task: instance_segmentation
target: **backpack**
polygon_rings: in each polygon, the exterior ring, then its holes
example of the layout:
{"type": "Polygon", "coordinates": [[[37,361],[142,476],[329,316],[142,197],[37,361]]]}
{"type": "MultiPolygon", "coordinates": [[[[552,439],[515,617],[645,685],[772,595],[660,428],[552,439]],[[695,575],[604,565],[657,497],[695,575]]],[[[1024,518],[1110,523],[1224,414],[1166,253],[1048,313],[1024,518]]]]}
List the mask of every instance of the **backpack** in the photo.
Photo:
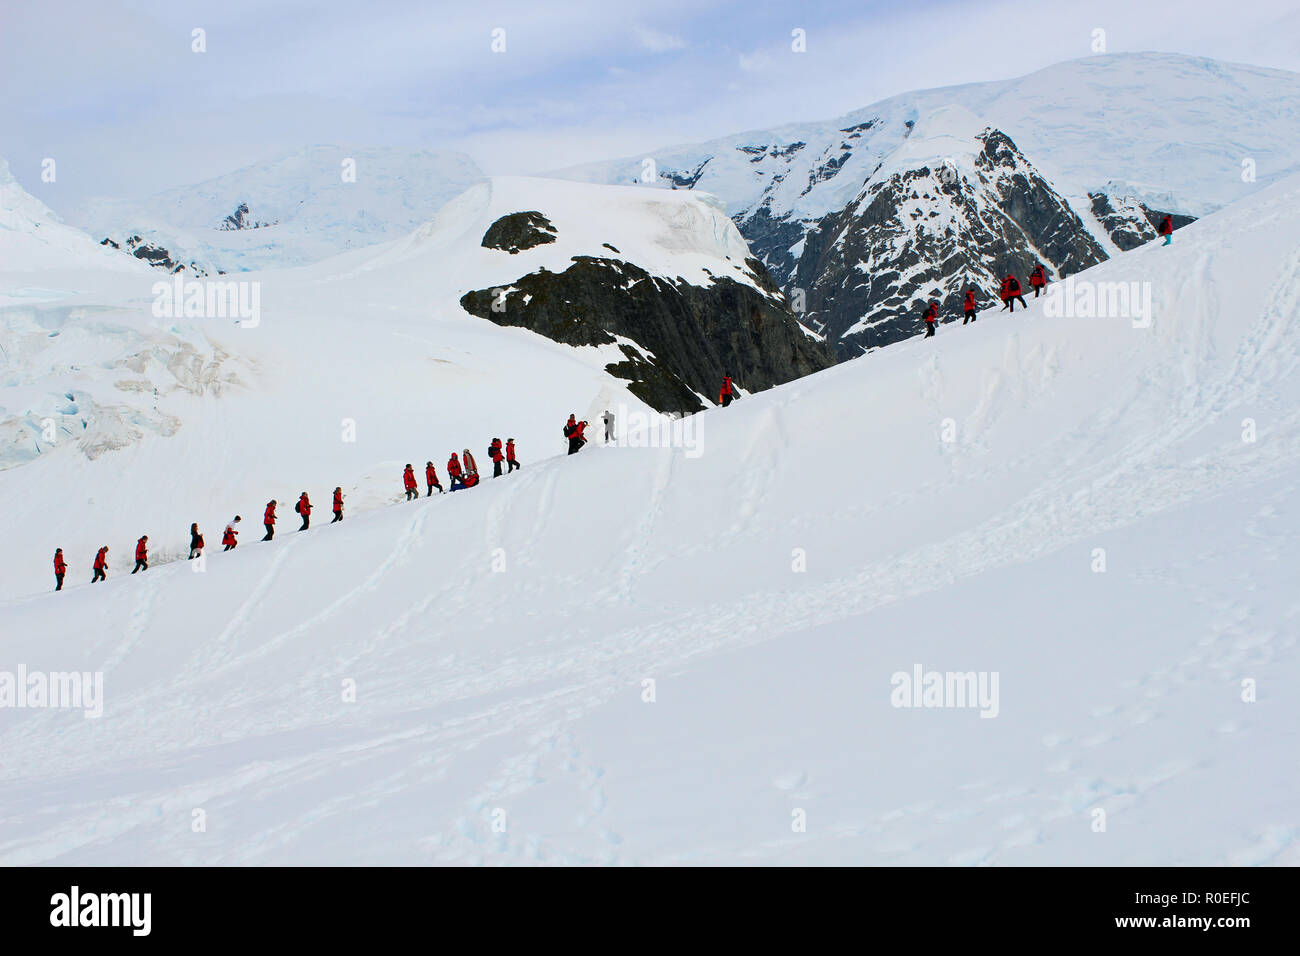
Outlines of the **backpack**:
{"type": "Polygon", "coordinates": [[[301,498],[295,505],[295,512],[301,514],[301,498]]]}

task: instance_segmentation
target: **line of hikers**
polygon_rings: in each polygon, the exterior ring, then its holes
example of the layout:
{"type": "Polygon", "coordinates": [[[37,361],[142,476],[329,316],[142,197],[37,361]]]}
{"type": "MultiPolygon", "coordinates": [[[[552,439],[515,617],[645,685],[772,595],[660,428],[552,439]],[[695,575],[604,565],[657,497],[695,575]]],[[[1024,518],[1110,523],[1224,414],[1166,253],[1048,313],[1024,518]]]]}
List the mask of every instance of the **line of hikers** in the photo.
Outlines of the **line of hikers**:
{"type": "MultiPolygon", "coordinates": [[[[465,449],[462,456],[452,453],[447,464],[451,492],[479,484],[477,465],[469,450],[465,449]]],[[[504,445],[495,437],[488,446],[488,455],[493,464],[493,478],[501,476],[504,462],[507,475],[522,467],[517,458],[514,438],[508,438],[504,445]]],[[[562,431],[568,442],[568,455],[574,454],[586,444],[585,430],[590,424],[571,413],[562,431]]],[[[242,517],[237,514],[224,526],[221,543],[224,552],[236,548],[242,517]]],[[[272,499],[265,506],[263,520],[265,534],[261,541],[273,541],[277,516],[278,500],[272,499]]],[[[109,546],[103,546],[97,551],[93,565],[92,584],[107,578],[109,546]]],[[[303,490],[293,510],[303,519],[298,531],[308,530],[313,506],[307,492],[303,490]]],[[[412,464],[406,463],[402,477],[407,501],[418,498],[418,484],[412,464]]],[[[137,541],[136,562],[131,574],[148,569],[148,536],[144,535],[137,541]]],[[[431,496],[434,489],[444,493],[433,462],[428,460],[425,467],[426,497],[431,496]]],[[[205,543],[196,523],[191,523],[189,560],[201,556],[205,543]]],[[[67,568],[62,549],[57,547],[53,559],[57,591],[62,589],[67,568]]],[[[725,375],[718,400],[724,407],[737,397],[736,389],[729,376],[725,375]]],[[[343,521],[344,497],[340,486],[333,490],[333,523],[343,521]]],[[[606,441],[612,440],[613,418],[606,412],[606,441]]]]}
{"type": "MultiPolygon", "coordinates": [[[[1013,312],[1016,301],[1027,309],[1020,282],[1014,274],[1009,273],[1001,280],[999,296],[1003,303],[1002,311],[1013,312]]],[[[976,292],[972,286],[965,290],[963,301],[963,326],[976,320],[977,310],[975,298],[976,292]]],[[[922,317],[926,325],[925,337],[933,337],[938,319],[939,309],[937,301],[932,299],[927,305],[922,317]]],[[[1046,271],[1042,263],[1036,263],[1029,276],[1029,282],[1034,291],[1034,297],[1038,298],[1047,283],[1046,271]]],[[[1165,237],[1163,245],[1171,245],[1174,228],[1171,214],[1165,214],[1157,230],[1158,234],[1165,237]]],[[[724,406],[730,402],[723,401],[724,406]]]]}
{"type": "MultiPolygon", "coordinates": [[[[1009,311],[1013,313],[1016,301],[1027,309],[1020,282],[1014,274],[1008,274],[1001,281],[999,296],[1003,303],[1002,311],[1009,311]]],[[[964,325],[977,320],[976,290],[969,286],[965,291],[962,305],[964,325]]],[[[927,305],[922,317],[926,325],[925,337],[933,337],[939,316],[938,302],[932,299],[927,305]]],[[[1041,263],[1036,263],[1029,277],[1029,282],[1034,291],[1034,298],[1038,297],[1047,284],[1046,271],[1041,263]]]]}
{"type": "MultiPolygon", "coordinates": [[[[456,453],[452,454],[448,463],[451,491],[475,486],[479,480],[476,463],[467,448],[464,452],[464,466],[456,453]]],[[[501,476],[503,461],[508,467],[507,474],[523,466],[517,461],[514,439],[508,439],[503,447],[499,438],[494,438],[487,449],[494,464],[494,477],[501,476]]],[[[232,550],[237,546],[242,518],[238,513],[225,525],[222,536],[223,552],[232,550]]],[[[265,532],[262,541],[273,541],[277,516],[278,500],[272,499],[265,505],[263,521],[265,532]]],[[[103,546],[97,551],[92,567],[92,584],[107,578],[109,546],[103,546]]],[[[303,519],[298,531],[308,530],[313,506],[307,492],[303,490],[295,506],[295,512],[303,519]]],[[[138,538],[135,555],[136,563],[131,574],[148,569],[148,535],[138,538]]],[[[195,522],[190,527],[190,547],[188,559],[192,560],[200,556],[206,543],[195,522]]],[[[53,560],[57,591],[62,590],[67,569],[62,547],[56,549],[53,560]]],[[[408,462],[402,474],[407,500],[419,496],[413,468],[408,462]]],[[[333,490],[333,523],[343,521],[344,497],[340,486],[333,490]]],[[[439,492],[444,492],[433,464],[430,460],[426,465],[426,479],[429,496],[436,487],[439,492]]]]}

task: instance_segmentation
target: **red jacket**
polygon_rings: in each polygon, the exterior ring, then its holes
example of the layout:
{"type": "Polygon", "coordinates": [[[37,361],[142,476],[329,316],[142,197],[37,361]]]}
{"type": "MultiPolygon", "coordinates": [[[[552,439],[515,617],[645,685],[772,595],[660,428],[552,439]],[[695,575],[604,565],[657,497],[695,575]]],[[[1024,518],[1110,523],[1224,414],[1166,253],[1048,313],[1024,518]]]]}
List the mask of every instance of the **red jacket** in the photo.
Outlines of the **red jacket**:
{"type": "Polygon", "coordinates": [[[439,484],[435,468],[430,462],[426,467],[426,481],[427,485],[431,486],[439,484]]]}
{"type": "Polygon", "coordinates": [[[1005,301],[1010,297],[1010,277],[1006,277],[1001,281],[1000,292],[1000,298],[1005,301]]]}
{"type": "Polygon", "coordinates": [[[1173,230],[1172,217],[1167,214],[1162,221],[1158,231],[1162,235],[1170,234],[1173,230]]]}
{"type": "Polygon", "coordinates": [[[264,524],[274,524],[276,520],[275,503],[269,503],[267,504],[264,516],[264,524]]]}
{"type": "Polygon", "coordinates": [[[340,490],[335,490],[333,497],[333,510],[340,513],[343,509],[343,496],[340,490]]]}
{"type": "Polygon", "coordinates": [[[147,561],[147,548],[144,537],[138,540],[135,555],[137,561],[147,561]]]}
{"type": "Polygon", "coordinates": [[[300,497],[298,504],[298,513],[304,516],[309,516],[311,512],[311,505],[307,495],[304,492],[300,497]]]}
{"type": "Polygon", "coordinates": [[[937,318],[938,314],[938,310],[937,303],[931,302],[924,314],[925,321],[929,324],[933,324],[937,318]]]}
{"type": "Polygon", "coordinates": [[[580,421],[575,424],[574,438],[583,439],[585,438],[584,433],[587,422],[584,421],[580,421]]]}
{"type": "Polygon", "coordinates": [[[54,557],[54,567],[56,574],[64,574],[66,571],[66,564],[61,553],[56,553],[54,557]]]}
{"type": "Polygon", "coordinates": [[[1030,284],[1035,287],[1045,285],[1045,277],[1043,268],[1041,266],[1037,266],[1031,273],[1030,278],[1030,284]]]}
{"type": "Polygon", "coordinates": [[[734,390],[731,380],[729,376],[724,376],[724,380],[720,389],[719,398],[719,402],[721,402],[725,396],[733,394],[734,390]]]}
{"type": "Polygon", "coordinates": [[[1013,276],[1008,276],[1007,280],[1008,298],[1013,298],[1019,295],[1021,291],[1020,285],[1017,279],[1013,276]]]}
{"type": "Polygon", "coordinates": [[[976,307],[975,296],[973,290],[968,290],[965,295],[963,306],[964,311],[975,311],[976,307]]]}
{"type": "Polygon", "coordinates": [[[232,546],[237,543],[236,538],[238,531],[231,526],[227,526],[223,533],[222,544],[224,546],[232,546]]]}
{"type": "Polygon", "coordinates": [[[462,470],[457,456],[453,454],[449,460],[447,468],[450,478],[459,478],[462,474],[462,470]]]}
{"type": "Polygon", "coordinates": [[[503,457],[501,444],[497,441],[493,441],[490,446],[490,457],[493,462],[497,462],[501,461],[503,457]]]}
{"type": "Polygon", "coordinates": [[[515,447],[513,441],[508,441],[505,447],[506,460],[510,462],[515,462],[515,447]]]}
{"type": "Polygon", "coordinates": [[[408,491],[417,488],[417,483],[412,466],[407,466],[403,474],[404,486],[408,491]]]}
{"type": "Polygon", "coordinates": [[[94,569],[107,569],[107,562],[106,557],[107,547],[103,547],[98,551],[93,565],[94,569]]]}

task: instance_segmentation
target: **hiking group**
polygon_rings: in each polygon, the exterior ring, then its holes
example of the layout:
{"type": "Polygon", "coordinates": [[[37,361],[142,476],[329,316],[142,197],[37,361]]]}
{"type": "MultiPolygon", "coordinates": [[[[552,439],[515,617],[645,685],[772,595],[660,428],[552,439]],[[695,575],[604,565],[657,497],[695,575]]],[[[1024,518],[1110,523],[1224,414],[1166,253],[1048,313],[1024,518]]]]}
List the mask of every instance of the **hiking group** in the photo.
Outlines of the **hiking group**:
{"type": "MultiPolygon", "coordinates": [[[[468,448],[459,455],[453,451],[447,463],[450,492],[475,487],[479,482],[477,464],[468,448]]],[[[493,462],[493,478],[510,474],[522,467],[516,456],[515,440],[510,438],[503,444],[499,438],[493,438],[487,449],[488,458],[493,462]]],[[[571,414],[562,431],[568,443],[568,455],[576,454],[587,442],[585,431],[589,423],[571,414]]],[[[224,527],[221,541],[223,553],[237,547],[242,517],[236,514],[224,527]]],[[[109,546],[102,546],[96,553],[92,567],[92,584],[107,579],[109,546]]],[[[278,501],[273,499],[265,505],[263,519],[265,533],[261,541],[272,541],[275,535],[278,501]]],[[[293,509],[301,518],[300,532],[308,530],[313,507],[307,491],[302,491],[293,509]]],[[[419,498],[418,483],[413,465],[408,462],[401,474],[406,500],[419,498]]],[[[196,523],[191,523],[188,560],[202,557],[205,540],[196,523]]],[[[133,574],[148,569],[148,535],[143,535],[137,541],[133,574]]],[[[425,466],[426,498],[434,492],[445,493],[431,459],[425,466]]],[[[57,591],[63,588],[67,567],[62,548],[56,548],[53,559],[57,591]]],[[[344,497],[341,487],[333,489],[331,524],[343,521],[344,497]]],[[[724,376],[718,402],[725,407],[736,397],[736,389],[729,376],[724,376]]],[[[606,442],[612,444],[614,431],[613,414],[605,412],[606,442]]]]}
{"type": "MultiPolygon", "coordinates": [[[[1027,309],[1020,282],[1013,273],[1008,273],[1000,282],[999,297],[1003,303],[1001,311],[1009,311],[1013,313],[1016,303],[1027,309]]],[[[933,337],[939,320],[939,307],[937,299],[930,298],[922,315],[925,326],[924,337],[933,337]]],[[[976,291],[974,287],[968,287],[964,293],[962,304],[963,325],[975,321],[977,316],[976,291]]],[[[1047,284],[1046,271],[1042,263],[1035,263],[1028,280],[1037,299],[1047,284]]],[[[1157,230],[1158,234],[1164,237],[1164,246],[1171,245],[1174,228],[1171,214],[1165,214],[1157,230]]]]}

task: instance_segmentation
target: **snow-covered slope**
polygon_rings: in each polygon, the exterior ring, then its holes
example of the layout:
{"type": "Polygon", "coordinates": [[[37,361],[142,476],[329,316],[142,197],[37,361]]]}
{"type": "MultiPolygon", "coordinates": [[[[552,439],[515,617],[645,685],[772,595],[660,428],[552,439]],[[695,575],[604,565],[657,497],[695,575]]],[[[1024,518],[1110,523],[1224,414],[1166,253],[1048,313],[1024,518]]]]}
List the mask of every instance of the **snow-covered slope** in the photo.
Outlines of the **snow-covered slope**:
{"type": "Polygon", "coordinates": [[[96,240],[107,237],[123,246],[135,237],[156,249],[166,250],[174,263],[185,264],[188,272],[238,272],[311,263],[349,249],[398,238],[430,219],[442,205],[484,176],[470,158],[458,152],[322,145],[309,147],[198,184],[170,189],[142,201],[103,199],[90,202],[77,220],[96,240]]]}
{"type": "Polygon", "coordinates": [[[85,233],[64,223],[59,216],[20,186],[11,174],[7,161],[0,157],[0,276],[5,287],[0,293],[0,305],[32,298],[43,298],[46,291],[26,286],[24,277],[36,271],[63,268],[75,269],[123,271],[141,273],[147,271],[140,263],[95,244],[85,233]]]}
{"type": "MultiPolygon", "coordinates": [[[[224,277],[250,307],[249,316],[172,308],[174,282],[116,252],[128,271],[104,276],[84,271],[88,258],[0,285],[0,297],[38,287],[45,292],[0,311],[5,374],[0,383],[0,504],[10,536],[30,546],[0,549],[0,595],[45,590],[49,552],[61,545],[76,569],[105,542],[122,561],[138,535],[148,533],[157,558],[185,553],[190,522],[198,521],[214,544],[221,526],[238,511],[253,537],[265,502],[274,496],[288,508],[305,487],[323,509],[334,486],[342,485],[355,512],[398,496],[402,465],[433,460],[442,476],[449,453],[469,447],[482,459],[489,439],[514,437],[525,463],[562,446],[561,428],[570,411],[594,423],[607,407],[647,411],[628,378],[606,372],[638,344],[630,339],[576,347],[470,316],[458,303],[470,291],[507,286],[527,270],[563,268],[575,255],[601,256],[670,281],[704,283],[727,274],[757,297],[781,298],[758,288],[744,263],[745,244],[726,215],[691,194],[643,194],[561,181],[501,178],[472,188],[427,227],[394,242],[361,249],[308,267],[224,277]],[[507,213],[540,207],[548,211],[560,228],[558,241],[515,256],[480,244],[488,225],[507,213]]],[[[788,335],[804,337],[787,313],[788,335]]],[[[94,257],[108,253],[87,241],[94,257]]]]}
{"type": "MultiPolygon", "coordinates": [[[[579,399],[521,368],[513,385],[485,366],[514,368],[526,340],[483,323],[414,321],[422,289],[332,281],[310,302],[287,295],[263,321],[264,333],[299,319],[265,365],[284,381],[310,373],[322,386],[314,404],[283,390],[243,427],[184,449],[210,463],[183,480],[195,501],[238,470],[262,471],[273,490],[331,486],[348,463],[329,435],[351,408],[367,444],[355,461],[414,459],[521,421],[538,426],[523,472],[449,498],[396,503],[309,532],[210,556],[201,574],[183,561],[89,587],[86,551],[72,589],[4,602],[0,669],[103,671],[102,717],[66,710],[0,709],[1,858],[5,863],[754,862],[1093,864],[1300,863],[1297,680],[1300,441],[1300,179],[1292,178],[1181,231],[1172,248],[1148,245],[1082,273],[1079,281],[1150,283],[1153,319],[1043,315],[1042,307],[939,331],[692,419],[692,448],[599,448],[542,461],[545,428],[579,399]],[[991,692],[981,707],[900,708],[902,681],[915,671],[970,672],[991,692]],[[357,364],[323,363],[317,339],[346,339],[357,364]],[[413,353],[410,363],[374,364],[396,336],[413,353]],[[378,406],[395,386],[408,402],[400,416],[378,406]],[[334,317],[365,301],[350,327],[334,317]],[[327,296],[347,299],[320,318],[327,296]]],[[[149,531],[153,472],[174,466],[175,438],[107,473],[20,470],[30,500],[1,503],[52,512],[94,488],[149,531]]]]}

